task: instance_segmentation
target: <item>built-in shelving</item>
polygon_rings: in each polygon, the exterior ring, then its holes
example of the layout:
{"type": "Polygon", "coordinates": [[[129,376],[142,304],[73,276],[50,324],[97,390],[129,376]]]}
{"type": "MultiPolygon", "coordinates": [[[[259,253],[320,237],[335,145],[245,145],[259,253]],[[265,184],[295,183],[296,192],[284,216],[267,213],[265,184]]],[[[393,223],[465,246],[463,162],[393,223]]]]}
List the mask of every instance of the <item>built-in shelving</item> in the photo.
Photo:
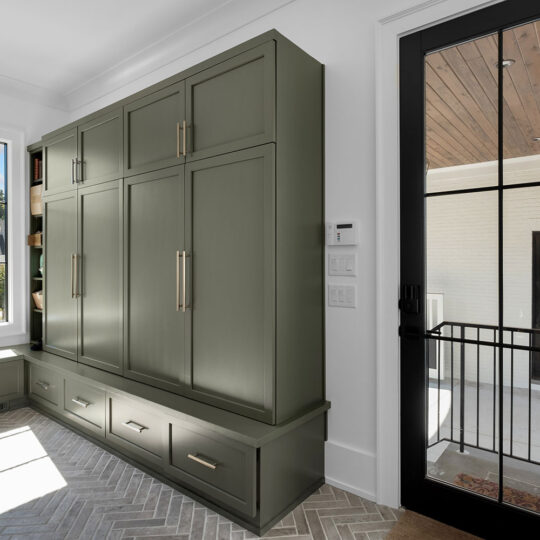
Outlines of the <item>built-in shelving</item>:
{"type": "MultiPolygon", "coordinates": [[[[43,245],[29,247],[30,255],[29,280],[30,324],[30,341],[34,344],[40,344],[42,339],[43,310],[37,307],[32,294],[43,289],[43,278],[40,274],[40,261],[43,250],[43,245]]],[[[34,234],[39,232],[43,232],[43,217],[42,213],[36,211],[36,192],[39,192],[39,186],[42,185],[42,177],[43,149],[41,144],[36,144],[28,147],[28,152],[29,166],[28,170],[29,178],[28,186],[29,192],[29,233],[34,234]]]]}

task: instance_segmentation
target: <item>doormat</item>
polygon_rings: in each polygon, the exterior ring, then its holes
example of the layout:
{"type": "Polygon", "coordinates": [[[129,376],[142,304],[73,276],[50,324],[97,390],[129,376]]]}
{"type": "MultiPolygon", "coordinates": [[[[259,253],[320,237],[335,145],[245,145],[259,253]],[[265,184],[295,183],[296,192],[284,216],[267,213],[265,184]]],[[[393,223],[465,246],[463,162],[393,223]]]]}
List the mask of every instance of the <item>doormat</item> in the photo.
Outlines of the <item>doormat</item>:
{"type": "MultiPolygon", "coordinates": [[[[469,475],[464,473],[460,473],[455,478],[454,483],[459,486],[479,494],[492,498],[497,499],[499,486],[494,482],[469,475]]],[[[540,513],[540,497],[530,493],[509,487],[503,487],[503,498],[504,502],[540,513]]]]}

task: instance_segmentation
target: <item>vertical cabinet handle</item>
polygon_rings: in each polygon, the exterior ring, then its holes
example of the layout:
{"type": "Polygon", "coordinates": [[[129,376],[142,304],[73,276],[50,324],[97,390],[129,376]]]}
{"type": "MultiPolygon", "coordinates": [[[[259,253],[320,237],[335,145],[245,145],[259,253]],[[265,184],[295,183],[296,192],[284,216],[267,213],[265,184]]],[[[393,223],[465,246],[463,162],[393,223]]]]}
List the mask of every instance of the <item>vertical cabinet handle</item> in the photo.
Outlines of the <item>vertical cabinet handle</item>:
{"type": "Polygon", "coordinates": [[[185,314],[186,308],[186,253],[184,249],[182,252],[182,310],[185,314]]]}
{"type": "Polygon", "coordinates": [[[78,261],[79,257],[76,253],[74,256],[75,268],[74,272],[75,290],[75,298],[77,298],[80,296],[79,291],[79,266],[78,261]]]}
{"type": "Polygon", "coordinates": [[[187,153],[187,142],[186,144],[187,137],[186,133],[187,131],[186,120],[183,120],[182,124],[183,138],[182,144],[183,148],[183,156],[185,157],[187,153]]]}
{"type": "Polygon", "coordinates": [[[180,256],[180,251],[177,250],[176,253],[176,311],[180,311],[181,306],[180,301],[180,260],[181,254],[180,256]]]}
{"type": "Polygon", "coordinates": [[[75,158],[75,183],[77,184],[81,182],[82,182],[82,161],[77,158],[75,158]]]}
{"type": "Polygon", "coordinates": [[[185,157],[187,153],[187,141],[186,136],[187,128],[186,119],[181,122],[183,123],[177,122],[176,131],[177,142],[176,153],[176,158],[185,157]],[[180,140],[182,136],[182,144],[180,140]]]}
{"type": "Polygon", "coordinates": [[[70,278],[71,280],[71,297],[75,299],[74,284],[74,262],[75,254],[72,253],[71,256],[70,278]]]}
{"type": "Polygon", "coordinates": [[[176,253],[176,311],[180,311],[185,312],[189,307],[186,302],[186,259],[191,256],[184,250],[181,252],[177,250],[176,253]],[[180,258],[182,261],[182,268],[180,271],[180,258]],[[182,282],[180,285],[180,272],[182,275],[182,282]]]}
{"type": "Polygon", "coordinates": [[[74,185],[75,183],[75,174],[74,170],[75,166],[75,158],[72,158],[71,163],[71,184],[74,185]]]}

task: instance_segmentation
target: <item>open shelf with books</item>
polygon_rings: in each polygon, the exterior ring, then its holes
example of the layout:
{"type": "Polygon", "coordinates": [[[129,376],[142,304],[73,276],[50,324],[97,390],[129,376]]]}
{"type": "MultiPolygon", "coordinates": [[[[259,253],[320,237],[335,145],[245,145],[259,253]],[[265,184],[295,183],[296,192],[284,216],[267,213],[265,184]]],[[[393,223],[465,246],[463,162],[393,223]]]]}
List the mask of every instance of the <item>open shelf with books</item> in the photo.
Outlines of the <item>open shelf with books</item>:
{"type": "Polygon", "coordinates": [[[43,311],[43,249],[43,204],[42,200],[43,172],[43,149],[41,143],[28,146],[29,166],[29,186],[30,196],[28,245],[30,250],[29,263],[29,294],[30,310],[30,339],[32,343],[41,346],[42,339],[43,311]]]}

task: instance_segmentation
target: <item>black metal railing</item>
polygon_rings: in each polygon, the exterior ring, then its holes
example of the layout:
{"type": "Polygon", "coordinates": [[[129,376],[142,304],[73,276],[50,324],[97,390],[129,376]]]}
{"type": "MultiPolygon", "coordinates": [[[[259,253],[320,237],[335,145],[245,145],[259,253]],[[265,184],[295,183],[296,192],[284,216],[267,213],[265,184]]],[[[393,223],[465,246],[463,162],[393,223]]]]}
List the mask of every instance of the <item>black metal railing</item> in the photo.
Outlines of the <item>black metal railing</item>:
{"type": "Polygon", "coordinates": [[[531,455],[533,362],[540,361],[540,329],[528,329],[513,327],[505,327],[444,321],[425,333],[427,341],[426,368],[427,392],[430,388],[428,370],[433,360],[437,374],[437,428],[435,440],[428,440],[428,448],[443,441],[459,444],[462,453],[466,446],[488,451],[494,453],[498,453],[497,435],[497,366],[498,356],[506,357],[505,353],[509,354],[510,370],[510,380],[508,385],[510,390],[509,417],[509,443],[507,452],[503,452],[503,456],[539,464],[531,455]],[[519,455],[514,450],[514,396],[515,392],[514,375],[515,351],[527,352],[528,370],[527,384],[528,396],[527,429],[527,446],[526,455],[519,455]],[[490,361],[492,372],[491,382],[492,388],[491,404],[492,416],[492,432],[491,443],[487,444],[480,439],[481,375],[481,351],[486,349],[490,352],[483,354],[484,365],[486,357],[490,361]],[[450,360],[450,437],[441,436],[441,376],[446,377],[441,372],[441,349],[444,343],[449,343],[450,360]],[[476,434],[475,441],[465,440],[466,404],[466,368],[471,360],[476,363],[475,391],[476,434]],[[456,378],[459,386],[459,436],[455,437],[454,398],[456,378]],[[455,377],[456,347],[459,352],[459,377],[455,377]],[[433,341],[436,347],[428,346],[433,341]],[[526,344],[515,342],[523,340],[526,344]]]}

